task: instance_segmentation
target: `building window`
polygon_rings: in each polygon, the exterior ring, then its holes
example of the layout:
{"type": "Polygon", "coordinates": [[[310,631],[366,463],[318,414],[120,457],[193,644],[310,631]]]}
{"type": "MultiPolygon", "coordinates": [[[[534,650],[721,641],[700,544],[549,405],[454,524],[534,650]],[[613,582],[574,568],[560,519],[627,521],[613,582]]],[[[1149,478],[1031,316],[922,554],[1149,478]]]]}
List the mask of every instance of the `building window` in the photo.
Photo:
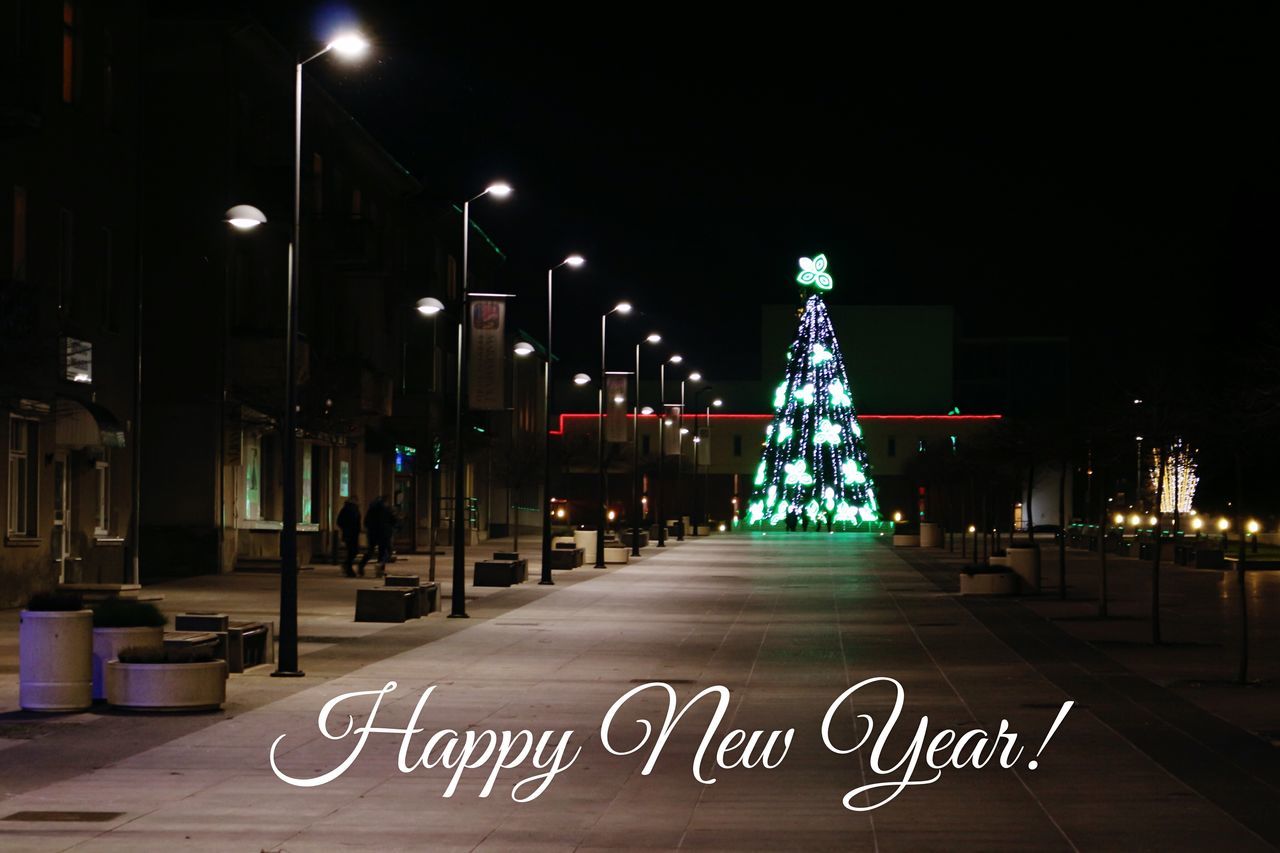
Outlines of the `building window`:
{"type": "Polygon", "coordinates": [[[63,339],[63,355],[64,379],[68,381],[85,384],[90,384],[93,380],[93,348],[90,342],[68,337],[63,339]]]}
{"type": "Polygon", "coordinates": [[[927,450],[927,443],[925,438],[919,437],[917,443],[917,453],[925,453],[927,450]]]}
{"type": "Polygon", "coordinates": [[[742,457],[742,436],[736,433],[733,437],[733,455],[736,457],[742,457]]]}
{"type": "Polygon", "coordinates": [[[109,464],[104,461],[97,461],[95,465],[96,489],[96,507],[94,535],[98,537],[104,537],[109,535],[109,464]]]}
{"type": "Polygon", "coordinates": [[[37,537],[38,501],[38,422],[28,419],[11,416],[9,423],[8,514],[8,532],[11,537],[37,537]]]}
{"type": "Polygon", "coordinates": [[[262,519],[261,502],[262,457],[261,437],[257,434],[246,434],[244,442],[244,518],[249,519],[262,519]]]}
{"type": "Polygon", "coordinates": [[[73,253],[74,223],[72,214],[68,210],[62,209],[59,216],[58,274],[57,283],[57,304],[60,311],[66,309],[68,300],[72,299],[73,253]]]}
{"type": "Polygon", "coordinates": [[[63,5],[62,32],[62,99],[64,103],[72,103],[77,99],[79,86],[78,61],[79,57],[78,4],[72,0],[64,0],[63,5]]]}
{"type": "Polygon", "coordinates": [[[11,275],[13,282],[25,281],[26,267],[27,200],[25,187],[15,186],[13,190],[13,200],[11,234],[11,275]]]}
{"type": "Polygon", "coordinates": [[[313,515],[314,497],[312,489],[313,481],[313,445],[305,445],[301,448],[302,464],[300,497],[301,501],[300,523],[308,524],[313,522],[313,515]]]}
{"type": "Polygon", "coordinates": [[[887,455],[890,457],[896,457],[896,438],[892,436],[888,437],[887,455]]]}

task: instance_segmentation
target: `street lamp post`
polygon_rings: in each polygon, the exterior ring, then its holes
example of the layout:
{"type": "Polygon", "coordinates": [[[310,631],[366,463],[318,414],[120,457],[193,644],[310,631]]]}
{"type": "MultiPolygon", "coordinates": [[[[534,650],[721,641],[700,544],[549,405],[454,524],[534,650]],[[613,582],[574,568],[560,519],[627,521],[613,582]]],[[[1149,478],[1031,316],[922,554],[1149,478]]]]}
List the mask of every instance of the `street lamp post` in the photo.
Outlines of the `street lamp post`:
{"type": "Polygon", "coordinates": [[[584,259],[579,255],[570,255],[561,263],[547,270],[547,324],[546,357],[544,368],[544,423],[542,448],[543,452],[541,570],[540,585],[554,585],[550,565],[552,532],[550,499],[551,495],[551,467],[549,438],[552,426],[552,386],[551,377],[553,356],[552,343],[553,321],[553,272],[565,264],[575,269],[583,265],[584,259]]]}
{"type": "MultiPolygon", "coordinates": [[[[693,520],[689,503],[683,484],[683,438],[689,431],[682,425],[686,410],[686,399],[685,392],[686,382],[695,383],[700,382],[702,378],[701,373],[695,370],[688,373],[686,379],[681,381],[679,425],[680,444],[678,458],[676,483],[680,495],[681,515],[683,516],[686,509],[690,510],[690,520],[693,520]]],[[[677,541],[683,541],[684,522],[680,525],[681,535],[677,536],[677,541]]],[[[696,446],[691,443],[693,447],[696,461],[696,446]]],[[[690,534],[696,537],[696,529],[690,534]]]]}
{"type": "MultiPolygon", "coordinates": [[[[279,647],[276,670],[271,675],[279,677],[299,677],[305,674],[298,668],[297,633],[297,550],[296,417],[297,399],[296,376],[296,340],[299,312],[301,159],[303,68],[306,64],[332,51],[347,57],[355,58],[367,51],[368,43],[360,35],[349,33],[334,38],[321,50],[295,65],[294,109],[292,231],[288,249],[288,282],[286,306],[285,387],[285,405],[281,422],[283,502],[280,548],[280,604],[279,647]]],[[[266,223],[266,218],[255,208],[240,204],[227,212],[226,222],[241,230],[266,223]],[[237,211],[244,213],[246,208],[258,215],[236,216],[237,211]]]]}
{"type": "Polygon", "coordinates": [[[632,534],[631,556],[640,557],[640,542],[639,537],[641,522],[640,479],[640,466],[638,432],[640,412],[640,361],[641,343],[658,344],[662,339],[659,333],[651,333],[644,340],[635,344],[635,368],[633,404],[633,432],[632,441],[633,459],[632,534]]]}
{"type": "Polygon", "coordinates": [[[500,200],[511,193],[510,185],[496,182],[463,203],[462,273],[461,277],[456,382],[457,400],[455,418],[455,448],[453,538],[453,570],[450,618],[468,618],[465,608],[465,556],[467,531],[464,516],[466,499],[463,412],[466,405],[466,352],[468,317],[469,232],[470,228],[469,206],[471,202],[489,194],[500,200]]]}
{"type": "Polygon", "coordinates": [[[606,521],[606,506],[607,474],[605,465],[604,418],[606,375],[606,322],[608,317],[615,312],[624,315],[630,313],[632,306],[626,302],[620,302],[611,310],[601,315],[601,359],[599,383],[598,414],[598,505],[598,519],[595,568],[602,569],[606,567],[604,556],[604,540],[606,521]]]}
{"type": "MultiPolygon", "coordinates": [[[[434,583],[436,579],[437,560],[436,538],[439,497],[439,480],[436,462],[434,440],[430,449],[430,459],[428,521],[428,553],[429,557],[428,580],[434,583]]],[[[434,320],[446,308],[438,298],[428,297],[417,301],[417,309],[422,315],[430,317],[434,320]]],[[[433,371],[431,387],[435,390],[435,373],[436,337],[437,323],[432,323],[432,349],[433,371]]],[[[430,421],[430,406],[424,415],[430,421]]]]}
{"type": "Polygon", "coordinates": [[[667,363],[680,364],[684,358],[678,354],[674,354],[660,364],[660,402],[658,428],[658,461],[657,476],[655,480],[655,517],[657,521],[658,533],[657,547],[662,548],[666,547],[666,522],[662,500],[662,485],[665,463],[665,429],[667,418],[667,405],[665,397],[665,368],[667,363]]]}

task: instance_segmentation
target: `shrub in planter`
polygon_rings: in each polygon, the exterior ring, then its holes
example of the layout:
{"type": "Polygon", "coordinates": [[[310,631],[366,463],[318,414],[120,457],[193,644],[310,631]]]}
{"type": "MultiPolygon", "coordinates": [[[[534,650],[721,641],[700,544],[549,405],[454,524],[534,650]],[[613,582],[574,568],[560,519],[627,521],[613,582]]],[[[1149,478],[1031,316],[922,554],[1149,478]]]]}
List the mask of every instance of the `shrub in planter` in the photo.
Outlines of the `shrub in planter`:
{"type": "Polygon", "coordinates": [[[168,620],[153,603],[117,598],[104,601],[93,607],[93,700],[106,699],[105,680],[105,665],[127,647],[163,648],[163,628],[168,620]]]}
{"type": "Polygon", "coordinates": [[[106,662],[106,689],[108,702],[115,707],[136,710],[173,711],[217,710],[224,703],[227,672],[225,661],[214,658],[209,649],[171,649],[144,647],[122,649],[118,659],[106,662]]]}
{"type": "Polygon", "coordinates": [[[19,651],[20,655],[20,706],[28,710],[51,711],[74,711],[88,709],[92,703],[92,612],[84,608],[79,595],[67,593],[44,593],[33,596],[20,615],[19,651]]]}

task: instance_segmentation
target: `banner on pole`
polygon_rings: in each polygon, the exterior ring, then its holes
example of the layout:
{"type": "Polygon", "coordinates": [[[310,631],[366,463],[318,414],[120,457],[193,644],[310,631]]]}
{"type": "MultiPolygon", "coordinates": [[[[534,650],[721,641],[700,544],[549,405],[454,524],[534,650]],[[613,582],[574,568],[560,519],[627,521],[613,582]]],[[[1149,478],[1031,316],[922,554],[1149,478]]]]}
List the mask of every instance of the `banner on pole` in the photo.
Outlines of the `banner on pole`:
{"type": "Polygon", "coordinates": [[[469,335],[469,353],[468,390],[469,407],[474,410],[500,411],[505,409],[505,385],[504,378],[505,356],[505,301],[501,299],[473,298],[469,301],[468,312],[470,322],[469,335]]]}
{"type": "Polygon", "coordinates": [[[606,376],[605,391],[605,410],[606,414],[605,437],[607,441],[625,443],[631,440],[630,427],[627,416],[629,410],[627,393],[628,387],[627,376],[623,374],[611,374],[606,376]]]}
{"type": "Polygon", "coordinates": [[[662,451],[665,456],[674,456],[679,455],[681,446],[680,425],[680,407],[671,405],[666,406],[663,428],[663,447],[662,451]]]}

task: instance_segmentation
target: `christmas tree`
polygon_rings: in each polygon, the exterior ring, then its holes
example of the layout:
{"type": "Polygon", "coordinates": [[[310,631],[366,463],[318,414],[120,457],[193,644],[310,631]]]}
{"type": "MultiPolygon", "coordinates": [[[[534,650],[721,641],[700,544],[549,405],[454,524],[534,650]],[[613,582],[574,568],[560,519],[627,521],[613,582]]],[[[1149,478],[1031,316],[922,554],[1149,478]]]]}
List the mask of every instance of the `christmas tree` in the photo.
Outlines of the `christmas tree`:
{"type": "MultiPolygon", "coordinates": [[[[769,426],[747,513],[748,523],[756,527],[782,524],[792,512],[799,518],[840,522],[844,530],[878,519],[878,510],[861,430],[856,415],[840,349],[824,300],[815,292],[806,301],[796,338],[789,350],[787,376],[777,388],[774,401],[775,415],[769,426]]],[[[797,282],[804,288],[829,291],[833,283],[824,254],[801,259],[797,282]]]]}

